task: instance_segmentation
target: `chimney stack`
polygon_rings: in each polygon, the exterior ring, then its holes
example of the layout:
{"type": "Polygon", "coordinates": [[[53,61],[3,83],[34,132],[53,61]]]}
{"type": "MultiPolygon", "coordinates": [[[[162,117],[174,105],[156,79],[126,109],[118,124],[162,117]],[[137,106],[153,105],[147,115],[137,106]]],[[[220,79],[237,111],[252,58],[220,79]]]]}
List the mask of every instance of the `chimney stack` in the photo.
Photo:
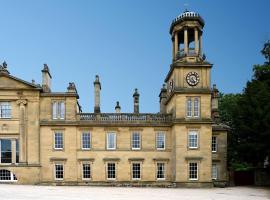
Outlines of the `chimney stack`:
{"type": "Polygon", "coordinates": [[[69,84],[67,88],[67,92],[70,93],[77,93],[77,91],[76,86],[74,82],[69,82],[69,84]]]}
{"type": "Polygon", "coordinates": [[[115,113],[121,113],[121,108],[118,100],[116,103],[115,109],[115,113]]]}
{"type": "Polygon", "coordinates": [[[94,109],[94,113],[100,113],[100,98],[101,84],[99,80],[99,76],[97,75],[96,75],[94,83],[94,92],[95,102],[94,109]]]}
{"type": "Polygon", "coordinates": [[[160,99],[160,113],[162,114],[166,114],[166,107],[165,103],[167,99],[167,91],[166,86],[167,85],[163,84],[163,87],[162,87],[159,95],[160,99]]]}
{"type": "Polygon", "coordinates": [[[219,113],[218,109],[219,99],[219,92],[217,88],[216,89],[216,84],[214,84],[212,89],[211,96],[211,107],[212,119],[217,122],[219,121],[219,113]]]}
{"type": "Polygon", "coordinates": [[[138,92],[138,89],[136,88],[133,95],[134,103],[134,113],[138,114],[139,112],[139,96],[140,96],[138,92]]]}
{"type": "Polygon", "coordinates": [[[51,80],[52,78],[50,73],[49,68],[47,64],[44,64],[44,67],[42,71],[42,87],[44,92],[51,92],[51,80]]]}

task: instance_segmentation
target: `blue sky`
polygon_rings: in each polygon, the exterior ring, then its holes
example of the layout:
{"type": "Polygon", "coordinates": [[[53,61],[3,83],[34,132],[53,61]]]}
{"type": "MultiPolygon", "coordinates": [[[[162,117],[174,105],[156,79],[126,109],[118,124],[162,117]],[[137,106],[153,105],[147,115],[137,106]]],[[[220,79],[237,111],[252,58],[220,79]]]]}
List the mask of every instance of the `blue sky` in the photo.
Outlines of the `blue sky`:
{"type": "Polygon", "coordinates": [[[169,31],[171,21],[185,9],[184,4],[189,3],[188,9],[199,13],[204,19],[206,23],[203,38],[203,49],[208,61],[214,64],[212,71],[212,83],[216,83],[220,91],[226,93],[232,93],[241,92],[247,80],[251,79],[253,64],[264,63],[264,58],[259,54],[264,42],[270,38],[269,13],[270,0],[255,1],[243,0],[232,1],[196,0],[173,0],[167,1],[159,0],[42,0],[4,0],[0,0],[1,9],[0,30],[0,62],[6,61],[11,74],[28,81],[35,79],[37,83],[41,83],[41,70],[45,62],[49,65],[53,78],[52,83],[54,92],[65,91],[69,82],[75,82],[80,96],[79,100],[84,112],[93,112],[93,83],[95,75],[99,74],[102,85],[101,98],[101,112],[114,112],[115,102],[119,100],[123,112],[133,112],[133,100],[132,95],[135,87],[139,89],[140,97],[140,112],[159,112],[159,100],[158,95],[170,65],[172,52],[169,31]]]}

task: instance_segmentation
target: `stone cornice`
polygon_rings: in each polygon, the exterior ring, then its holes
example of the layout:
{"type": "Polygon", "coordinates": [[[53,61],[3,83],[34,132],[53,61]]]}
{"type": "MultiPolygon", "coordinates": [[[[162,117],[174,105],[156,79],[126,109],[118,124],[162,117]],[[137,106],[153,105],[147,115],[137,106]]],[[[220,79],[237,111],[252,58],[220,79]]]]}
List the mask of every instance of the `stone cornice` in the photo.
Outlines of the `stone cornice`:
{"type": "Polygon", "coordinates": [[[208,62],[204,61],[204,62],[191,63],[179,62],[174,62],[174,63],[170,65],[170,69],[165,79],[165,82],[167,82],[170,77],[172,73],[175,68],[181,68],[190,67],[188,68],[193,67],[197,67],[195,68],[202,67],[210,68],[214,65],[208,62]]]}
{"type": "Polygon", "coordinates": [[[47,93],[41,93],[40,96],[43,97],[77,97],[75,98],[79,99],[79,95],[76,93],[72,93],[68,92],[70,93],[60,92],[49,92],[47,93]]]}
{"type": "Polygon", "coordinates": [[[178,88],[176,87],[168,96],[165,103],[166,106],[171,99],[172,99],[175,94],[211,94],[211,89],[209,88],[178,88]]]}
{"type": "Polygon", "coordinates": [[[226,131],[230,130],[230,127],[224,124],[213,124],[212,129],[214,131],[226,131]]]}

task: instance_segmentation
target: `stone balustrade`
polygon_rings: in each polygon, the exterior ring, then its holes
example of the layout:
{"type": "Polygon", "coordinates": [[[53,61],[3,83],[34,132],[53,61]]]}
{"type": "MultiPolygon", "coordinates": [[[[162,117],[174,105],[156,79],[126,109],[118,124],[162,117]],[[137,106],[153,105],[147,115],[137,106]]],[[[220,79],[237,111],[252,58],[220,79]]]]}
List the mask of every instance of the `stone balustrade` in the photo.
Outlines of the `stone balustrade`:
{"type": "Polygon", "coordinates": [[[84,121],[103,124],[106,123],[130,123],[134,124],[141,123],[150,123],[148,124],[157,123],[166,123],[171,122],[172,118],[170,114],[161,114],[141,113],[137,114],[133,113],[79,113],[77,116],[79,121],[84,121]]]}

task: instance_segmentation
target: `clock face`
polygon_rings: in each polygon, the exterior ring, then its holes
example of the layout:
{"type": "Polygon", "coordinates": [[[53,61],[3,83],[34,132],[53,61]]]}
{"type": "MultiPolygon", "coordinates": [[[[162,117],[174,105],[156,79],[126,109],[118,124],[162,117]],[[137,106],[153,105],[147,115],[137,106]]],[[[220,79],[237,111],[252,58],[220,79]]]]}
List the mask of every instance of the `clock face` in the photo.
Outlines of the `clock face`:
{"type": "Polygon", "coordinates": [[[199,82],[199,77],[198,73],[194,72],[189,72],[186,77],[186,79],[187,83],[191,86],[196,86],[199,82]]]}

